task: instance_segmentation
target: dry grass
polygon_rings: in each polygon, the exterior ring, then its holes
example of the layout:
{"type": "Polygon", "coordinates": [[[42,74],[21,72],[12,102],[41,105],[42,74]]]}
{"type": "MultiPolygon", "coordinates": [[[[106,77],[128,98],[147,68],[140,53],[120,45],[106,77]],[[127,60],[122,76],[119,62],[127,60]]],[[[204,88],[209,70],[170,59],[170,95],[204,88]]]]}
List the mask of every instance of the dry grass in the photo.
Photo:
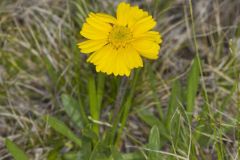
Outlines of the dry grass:
{"type": "MultiPolygon", "coordinates": [[[[63,93],[67,92],[73,95],[77,95],[79,91],[87,82],[87,76],[93,72],[92,66],[85,63],[85,56],[81,55],[76,47],[76,43],[82,39],[78,33],[86,16],[89,11],[99,11],[113,13],[117,2],[113,1],[88,0],[84,1],[80,0],[75,1],[71,0],[34,0],[30,1],[24,0],[1,0],[0,5],[0,136],[0,160],[7,160],[10,156],[6,150],[3,142],[4,138],[8,137],[21,146],[34,159],[44,159],[55,143],[51,141],[61,140],[61,136],[57,136],[42,120],[42,116],[47,114],[62,115],[62,120],[69,121],[62,110],[62,104],[59,97],[63,93]]],[[[194,19],[192,23],[189,8],[189,1],[181,0],[149,0],[145,1],[135,0],[131,3],[137,4],[149,11],[153,14],[158,23],[157,30],[161,32],[164,38],[159,60],[155,62],[146,61],[147,65],[142,71],[141,78],[141,85],[137,87],[136,95],[125,138],[125,145],[138,145],[146,142],[150,128],[139,119],[137,112],[146,109],[151,112],[155,112],[155,108],[161,101],[161,107],[166,111],[171,89],[171,84],[176,79],[180,79],[182,85],[186,84],[186,76],[192,61],[196,54],[196,45],[193,40],[195,35],[197,42],[197,48],[203,64],[203,75],[201,79],[201,85],[205,85],[208,96],[209,104],[208,112],[202,115],[204,109],[200,107],[205,101],[200,90],[197,97],[194,122],[200,121],[207,127],[212,127],[216,129],[216,136],[204,130],[200,134],[211,138],[206,142],[205,147],[195,146],[199,156],[204,155],[206,159],[217,159],[216,145],[220,137],[227,159],[238,159],[239,145],[240,88],[234,88],[240,85],[240,0],[211,0],[193,1],[193,9],[194,19]],[[215,118],[210,126],[208,119],[212,114],[215,118]],[[195,33],[192,29],[193,22],[195,27],[195,33]]],[[[105,97],[105,105],[112,101],[111,95],[114,90],[109,86],[106,92],[110,95],[105,97]]],[[[168,152],[170,144],[166,144],[162,149],[168,152]]],[[[84,88],[80,96],[88,98],[84,88]]],[[[69,150],[68,146],[62,150],[69,150]]],[[[125,147],[125,151],[132,150],[125,147]]],[[[109,82],[107,86],[113,85],[109,82]]]]}

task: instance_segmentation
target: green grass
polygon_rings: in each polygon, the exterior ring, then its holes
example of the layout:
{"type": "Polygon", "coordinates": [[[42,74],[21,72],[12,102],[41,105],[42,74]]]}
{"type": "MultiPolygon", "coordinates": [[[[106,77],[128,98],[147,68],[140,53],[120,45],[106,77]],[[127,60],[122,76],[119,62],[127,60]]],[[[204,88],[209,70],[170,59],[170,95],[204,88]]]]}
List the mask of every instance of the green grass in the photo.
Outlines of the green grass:
{"type": "Polygon", "coordinates": [[[240,4],[239,0],[234,0],[230,3],[226,0],[217,1],[211,0],[207,1],[155,0],[149,1],[137,0],[127,1],[140,6],[152,14],[158,23],[156,29],[162,33],[163,39],[159,59],[155,61],[144,60],[144,68],[134,70],[129,78],[124,78],[109,76],[96,72],[93,65],[87,63],[85,54],[81,54],[76,44],[83,39],[79,32],[88,12],[103,12],[114,14],[116,5],[121,1],[81,0],[71,0],[49,1],[48,3],[16,0],[1,0],[0,6],[0,160],[7,160],[13,157],[17,160],[30,159],[69,160],[77,159],[104,160],[156,160],[160,159],[173,160],[201,159],[208,160],[237,160],[240,156],[240,90],[239,86],[240,78],[240,24],[239,20],[240,4]]]}

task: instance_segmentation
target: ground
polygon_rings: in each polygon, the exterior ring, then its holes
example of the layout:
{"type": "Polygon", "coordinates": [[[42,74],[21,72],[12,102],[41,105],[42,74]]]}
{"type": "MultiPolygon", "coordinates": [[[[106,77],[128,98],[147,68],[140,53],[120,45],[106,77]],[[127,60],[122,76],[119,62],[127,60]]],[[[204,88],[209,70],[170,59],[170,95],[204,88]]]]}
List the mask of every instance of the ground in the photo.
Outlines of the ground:
{"type": "MultiPolygon", "coordinates": [[[[146,145],[149,141],[150,130],[156,126],[159,133],[160,146],[156,152],[161,159],[201,159],[205,160],[239,159],[240,121],[240,29],[240,0],[234,0],[175,0],[128,0],[132,4],[137,5],[152,14],[157,23],[156,30],[160,32],[163,38],[158,60],[144,60],[144,67],[139,70],[135,70],[128,80],[130,84],[125,87],[127,94],[131,89],[131,81],[139,71],[139,76],[131,103],[131,109],[124,132],[121,136],[121,143],[117,145],[120,152],[124,154],[141,151],[150,157],[146,145]]],[[[49,115],[56,117],[67,125],[77,136],[82,135],[77,126],[66,113],[61,95],[65,94],[76,99],[80,99],[85,107],[88,108],[89,93],[88,89],[89,77],[98,77],[93,65],[86,63],[86,55],[81,54],[76,44],[84,39],[79,34],[88,12],[104,12],[114,15],[116,7],[120,1],[108,0],[104,1],[99,0],[0,0],[0,160],[8,160],[11,156],[4,145],[5,138],[11,139],[33,159],[45,159],[53,149],[60,148],[58,154],[78,150],[72,142],[59,134],[48,125],[43,117],[49,115]]],[[[110,118],[115,105],[115,99],[122,86],[119,78],[103,75],[105,79],[104,92],[99,125],[102,134],[111,124],[110,118]]]]}

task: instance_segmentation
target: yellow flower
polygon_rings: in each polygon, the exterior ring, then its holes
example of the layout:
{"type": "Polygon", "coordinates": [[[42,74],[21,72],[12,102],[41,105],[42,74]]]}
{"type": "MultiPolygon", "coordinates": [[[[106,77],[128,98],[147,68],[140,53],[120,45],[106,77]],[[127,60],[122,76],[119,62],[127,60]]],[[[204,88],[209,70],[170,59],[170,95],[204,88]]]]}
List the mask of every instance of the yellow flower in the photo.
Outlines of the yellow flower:
{"type": "Polygon", "coordinates": [[[129,76],[132,69],[134,68],[143,67],[143,64],[141,56],[145,57],[149,59],[157,59],[160,48],[160,44],[162,40],[159,32],[150,31],[155,27],[156,23],[154,19],[146,12],[136,6],[131,6],[128,4],[123,2],[118,5],[117,9],[116,18],[112,16],[106,14],[100,13],[90,13],[84,24],[80,33],[83,36],[89,40],[87,40],[78,44],[79,48],[80,48],[82,53],[91,54],[88,58],[87,61],[94,64],[98,73],[100,71],[105,73],[123,76],[124,75],[129,76]]]}

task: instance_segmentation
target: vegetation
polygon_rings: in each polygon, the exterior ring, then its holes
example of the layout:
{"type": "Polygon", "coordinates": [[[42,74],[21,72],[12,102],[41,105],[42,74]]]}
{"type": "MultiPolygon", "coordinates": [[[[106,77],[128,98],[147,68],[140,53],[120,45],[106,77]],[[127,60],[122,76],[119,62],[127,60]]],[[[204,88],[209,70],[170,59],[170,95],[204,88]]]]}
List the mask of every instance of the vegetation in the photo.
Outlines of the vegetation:
{"type": "Polygon", "coordinates": [[[89,12],[103,12],[115,15],[115,9],[120,0],[41,0],[0,0],[0,160],[7,160],[13,157],[17,160],[31,159],[66,160],[82,159],[87,160],[163,160],[193,160],[197,159],[208,160],[237,160],[240,156],[240,30],[240,0],[208,0],[203,1],[187,0],[128,0],[129,3],[137,5],[151,13],[158,24],[156,30],[162,33],[163,41],[158,61],[144,60],[144,68],[134,70],[129,78],[109,76],[96,72],[93,65],[86,62],[86,55],[81,54],[76,44],[84,39],[78,34],[89,12]]]}

